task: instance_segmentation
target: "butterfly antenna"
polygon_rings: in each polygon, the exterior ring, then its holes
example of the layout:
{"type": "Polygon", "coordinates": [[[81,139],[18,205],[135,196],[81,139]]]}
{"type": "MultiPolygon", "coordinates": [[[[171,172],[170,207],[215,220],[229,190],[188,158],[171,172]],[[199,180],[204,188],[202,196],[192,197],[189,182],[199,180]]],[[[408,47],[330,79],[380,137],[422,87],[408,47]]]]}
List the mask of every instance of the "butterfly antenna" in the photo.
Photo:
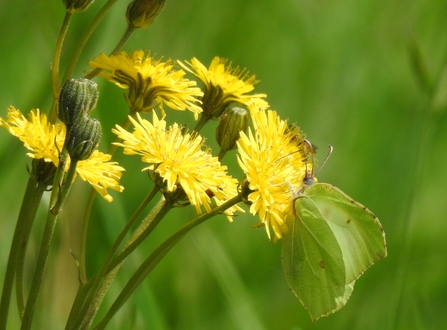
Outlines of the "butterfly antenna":
{"type": "Polygon", "coordinates": [[[328,146],[328,153],[323,163],[318,169],[315,175],[316,177],[318,174],[325,165],[327,162],[333,151],[333,146],[329,145],[328,146]]]}

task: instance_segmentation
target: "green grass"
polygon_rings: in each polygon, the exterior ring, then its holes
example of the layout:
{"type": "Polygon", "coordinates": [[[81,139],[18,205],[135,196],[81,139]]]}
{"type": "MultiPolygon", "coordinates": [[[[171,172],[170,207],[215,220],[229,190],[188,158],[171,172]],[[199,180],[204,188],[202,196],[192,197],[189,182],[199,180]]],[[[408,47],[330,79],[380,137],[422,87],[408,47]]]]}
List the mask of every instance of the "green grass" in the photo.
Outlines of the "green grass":
{"type": "MultiPolygon", "coordinates": [[[[215,55],[228,58],[236,65],[246,68],[260,80],[255,91],[267,94],[270,105],[283,117],[297,123],[318,148],[318,159],[323,162],[328,144],[334,146],[334,152],[318,176],[320,181],[331,183],[370,208],[380,219],[386,232],[389,256],[372,267],[358,281],[349,303],[339,312],[313,324],[305,310],[289,290],[283,275],[280,256],[281,242],[275,244],[267,240],[264,229],[251,229],[258,219],[246,214],[229,223],[224,217],[217,217],[193,231],[164,259],[113,321],[110,329],[300,329],[438,329],[445,328],[446,297],[447,205],[446,201],[447,129],[446,103],[440,97],[434,105],[431,98],[422,88],[412,60],[411,44],[417,45],[432,81],[436,82],[444,69],[447,57],[447,5],[441,1],[342,1],[194,0],[188,1],[168,0],[165,9],[149,29],[137,32],[126,46],[126,50],[142,49],[167,58],[186,60],[195,57],[208,64],[215,55]]],[[[5,1],[0,2],[0,116],[5,117],[7,106],[12,105],[26,113],[35,106],[47,112],[51,103],[49,68],[56,39],[63,16],[62,6],[56,1],[5,1]]],[[[63,213],[59,222],[48,277],[41,301],[47,308],[38,310],[35,329],[62,329],[77,286],[76,266],[68,250],[78,251],[79,226],[89,187],[79,180],[67,202],[75,209],[63,213]]],[[[129,159],[118,153],[117,158],[126,168],[122,183],[127,189],[110,204],[98,199],[92,222],[95,231],[89,238],[89,266],[97,270],[109,246],[123,224],[148,191],[150,184],[138,159],[129,159]]],[[[26,165],[31,164],[22,145],[4,130],[0,130],[0,269],[5,268],[15,222],[27,180],[26,165]]],[[[109,52],[125,30],[124,11],[128,1],[118,1],[117,6],[88,44],[74,76],[81,77],[86,61],[101,52],[109,52]]],[[[96,78],[102,89],[98,107],[93,116],[102,119],[105,133],[104,152],[112,137],[110,127],[123,121],[126,111],[122,90],[96,78]]],[[[180,209],[156,229],[155,236],[127,264],[130,269],[136,267],[155,245],[195,213],[189,209],[180,209]]],[[[72,51],[73,43],[102,1],[97,1],[88,12],[75,17],[70,29],[65,56],[72,51]]],[[[41,236],[42,222],[38,221],[29,249],[30,276],[41,236]]],[[[168,120],[186,122],[192,127],[191,115],[169,112],[168,120]]],[[[132,272],[126,271],[113,285],[111,292],[114,297],[132,272]]],[[[18,317],[12,308],[10,329],[17,328],[18,317]]],[[[207,134],[209,144],[216,149],[213,128],[207,134]]],[[[234,153],[225,161],[231,166],[236,165],[234,153]]],[[[5,274],[0,270],[1,284],[5,274]]]]}

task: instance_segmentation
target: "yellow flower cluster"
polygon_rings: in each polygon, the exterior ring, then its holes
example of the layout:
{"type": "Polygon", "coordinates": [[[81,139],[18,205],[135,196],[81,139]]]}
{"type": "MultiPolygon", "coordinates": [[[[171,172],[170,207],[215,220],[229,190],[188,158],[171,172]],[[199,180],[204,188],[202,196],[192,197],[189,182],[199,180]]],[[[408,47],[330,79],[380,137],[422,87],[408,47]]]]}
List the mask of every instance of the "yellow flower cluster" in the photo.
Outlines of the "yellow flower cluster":
{"type": "Polygon", "coordinates": [[[129,107],[135,112],[149,112],[158,105],[162,106],[164,104],[175,110],[183,110],[187,109],[194,113],[195,118],[198,119],[198,114],[202,112],[202,108],[196,104],[201,102],[199,99],[203,94],[194,81],[184,78],[185,72],[182,70],[174,70],[172,61],[161,62],[161,59],[157,60],[150,56],[144,57],[144,52],[140,50],[128,55],[125,51],[116,56],[108,56],[101,54],[88,64],[94,69],[100,69],[99,75],[114,83],[118,86],[125,89],[129,89],[129,94],[126,96],[129,107]]]}
{"type": "MultiPolygon", "coordinates": [[[[254,76],[238,68],[234,68],[224,59],[215,57],[208,69],[194,57],[188,65],[179,62],[181,66],[201,80],[204,86],[203,91],[196,87],[196,83],[185,78],[185,71],[174,69],[171,60],[163,62],[149,56],[144,57],[144,51],[136,51],[129,55],[124,52],[115,57],[102,54],[89,63],[92,68],[101,70],[99,74],[122,88],[130,89],[127,99],[132,112],[146,112],[163,103],[174,109],[191,111],[197,119],[199,113],[209,111],[209,107],[225,107],[230,103],[237,103],[249,108],[253,126],[247,133],[241,132],[237,142],[238,162],[245,174],[249,192],[243,197],[250,205],[250,213],[259,215],[261,223],[265,226],[270,239],[272,227],[275,241],[288,231],[286,219],[291,210],[295,193],[302,189],[304,181],[312,171],[313,164],[309,159],[311,151],[298,128],[280,119],[276,112],[268,109],[268,104],[264,99],[266,94],[251,94],[257,81],[254,76]]],[[[113,132],[123,141],[117,145],[123,147],[125,154],[141,156],[143,162],[151,164],[143,169],[156,174],[163,180],[162,190],[171,194],[181,188],[199,214],[212,211],[212,204],[220,205],[238,194],[238,181],[227,174],[227,170],[204,144],[204,139],[197,133],[184,133],[181,126],[174,124],[168,127],[164,117],[160,119],[153,110],[152,123],[136,113],[136,119],[129,117],[135,130],[131,133],[117,125],[113,132]]],[[[28,156],[57,164],[65,136],[65,126],[61,123],[49,124],[45,115],[36,110],[31,111],[28,120],[16,108],[10,107],[7,120],[0,119],[0,125],[19,138],[30,151],[28,156]]],[[[84,180],[89,182],[105,199],[111,202],[112,198],[107,192],[108,187],[121,192],[124,188],[118,184],[123,169],[114,162],[109,162],[111,156],[96,150],[88,160],[78,162],[77,173],[84,180]]],[[[243,211],[238,205],[224,211],[231,221],[235,211],[243,211]]],[[[222,111],[218,110],[210,115],[218,117],[222,111]]]]}
{"type": "Polygon", "coordinates": [[[246,70],[242,70],[238,67],[232,68],[231,64],[226,59],[215,57],[207,69],[201,62],[194,58],[186,65],[178,61],[181,66],[196,76],[204,85],[204,95],[202,100],[203,104],[203,110],[212,117],[216,117],[220,116],[227,105],[233,102],[243,105],[247,107],[255,105],[263,109],[268,108],[268,104],[264,99],[267,94],[255,94],[251,95],[247,94],[254,89],[254,85],[258,82],[254,75],[250,75],[246,70]]]}
{"type": "Polygon", "coordinates": [[[305,153],[302,134],[297,127],[288,125],[287,121],[281,120],[275,111],[269,110],[267,111],[252,111],[254,130],[249,129],[248,134],[242,133],[237,143],[238,147],[238,158],[239,164],[245,173],[249,184],[250,193],[247,199],[252,203],[249,211],[253,214],[258,214],[262,223],[266,226],[268,237],[271,238],[270,225],[274,231],[275,241],[288,231],[286,219],[291,210],[294,193],[302,189],[307,170],[311,170],[312,163],[307,163],[305,153]]]}
{"type": "MultiPolygon", "coordinates": [[[[195,117],[201,112],[211,118],[218,118],[230,103],[236,103],[249,108],[254,128],[247,133],[241,132],[238,147],[238,161],[246,176],[250,193],[246,199],[250,204],[250,213],[259,215],[262,224],[266,226],[268,237],[271,238],[270,227],[273,229],[275,241],[287,232],[286,218],[291,209],[295,192],[301,190],[307,173],[311,172],[313,164],[309,160],[309,152],[302,133],[294,125],[290,126],[272,110],[267,110],[269,106],[265,100],[266,94],[251,94],[257,81],[254,75],[249,75],[247,71],[235,68],[225,59],[215,57],[208,68],[195,58],[185,64],[177,61],[183,68],[197,77],[203,84],[203,93],[190,81],[184,78],[185,71],[174,69],[170,60],[164,63],[149,57],[144,58],[143,51],[136,51],[129,55],[124,52],[117,56],[106,56],[102,54],[89,64],[93,68],[102,70],[100,75],[123,88],[129,89],[128,101],[132,109],[149,110],[153,109],[152,101],[162,102],[175,109],[188,109],[194,113],[195,117]]],[[[159,119],[154,112],[152,123],[137,115],[137,120],[130,118],[135,130],[131,134],[119,126],[112,131],[124,141],[118,145],[124,147],[124,154],[136,154],[142,156],[142,161],[151,164],[143,169],[153,171],[163,179],[166,192],[173,192],[181,186],[193,206],[201,213],[201,206],[210,213],[212,195],[218,205],[237,195],[237,181],[226,174],[226,169],[208,150],[204,150],[203,138],[197,134],[183,134],[181,127],[175,124],[167,128],[165,119],[159,119]]],[[[237,208],[232,208],[226,212],[230,217],[237,208]]]]}
{"type": "MultiPolygon", "coordinates": [[[[20,139],[29,151],[28,156],[37,159],[43,159],[47,162],[51,162],[57,167],[59,163],[59,153],[62,149],[65,137],[66,131],[65,125],[61,122],[54,124],[49,123],[45,114],[41,114],[39,109],[32,110],[27,118],[18,110],[11,106],[8,109],[7,119],[0,118],[0,126],[8,130],[8,132],[20,139]]],[[[112,196],[107,193],[108,188],[121,192],[124,188],[118,184],[124,168],[118,166],[116,162],[110,162],[111,156],[103,153],[96,150],[88,159],[78,162],[76,170],[77,174],[85,181],[89,182],[98,192],[103,198],[109,202],[113,200],[112,196]]]]}
{"type": "MultiPolygon", "coordinates": [[[[237,181],[226,173],[226,166],[221,165],[217,158],[212,156],[209,149],[204,149],[204,140],[199,134],[182,134],[182,128],[177,123],[167,128],[166,120],[158,118],[154,111],[152,123],[142,118],[137,114],[138,121],[130,117],[131,122],[134,126],[134,132],[130,133],[117,125],[113,132],[124,141],[116,144],[124,148],[124,153],[130,155],[140,155],[143,162],[152,164],[142,169],[153,171],[159,175],[165,183],[164,191],[175,192],[181,185],[191,204],[195,206],[198,214],[202,213],[202,205],[207,212],[211,212],[211,195],[218,206],[237,195],[237,181]]],[[[240,208],[234,207],[224,212],[231,219],[234,212],[240,208]]]]}

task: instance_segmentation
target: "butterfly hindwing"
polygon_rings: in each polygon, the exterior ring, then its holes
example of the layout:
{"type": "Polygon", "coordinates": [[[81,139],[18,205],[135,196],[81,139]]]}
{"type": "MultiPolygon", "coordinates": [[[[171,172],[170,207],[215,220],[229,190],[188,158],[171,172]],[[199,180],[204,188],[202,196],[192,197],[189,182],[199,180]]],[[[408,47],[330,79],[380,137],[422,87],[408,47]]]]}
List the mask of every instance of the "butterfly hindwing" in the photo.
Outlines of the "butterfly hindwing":
{"type": "Polygon", "coordinates": [[[330,227],[321,214],[317,206],[310,198],[301,197],[296,200],[296,218],[288,220],[289,232],[283,237],[282,254],[282,261],[287,281],[291,289],[309,312],[314,322],[320,317],[336,311],[343,306],[339,303],[344,300],[347,290],[346,286],[345,271],[342,252],[338,243],[330,227]]]}

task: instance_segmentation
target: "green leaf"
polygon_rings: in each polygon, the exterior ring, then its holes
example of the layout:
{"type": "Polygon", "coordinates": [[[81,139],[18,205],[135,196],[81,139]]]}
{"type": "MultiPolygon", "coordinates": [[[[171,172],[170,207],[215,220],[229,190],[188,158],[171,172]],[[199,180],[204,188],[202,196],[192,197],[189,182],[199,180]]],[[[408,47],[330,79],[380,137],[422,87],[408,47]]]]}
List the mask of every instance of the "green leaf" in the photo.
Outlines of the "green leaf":
{"type": "Polygon", "coordinates": [[[282,249],[283,265],[287,281],[292,290],[309,312],[311,317],[315,321],[321,317],[337,311],[346,304],[352,292],[355,281],[362,273],[376,261],[386,256],[386,246],[384,233],[381,225],[376,216],[363,205],[355,201],[337,188],[328,184],[316,183],[305,187],[295,202],[295,208],[296,218],[288,222],[290,232],[284,236],[282,249]]]}

